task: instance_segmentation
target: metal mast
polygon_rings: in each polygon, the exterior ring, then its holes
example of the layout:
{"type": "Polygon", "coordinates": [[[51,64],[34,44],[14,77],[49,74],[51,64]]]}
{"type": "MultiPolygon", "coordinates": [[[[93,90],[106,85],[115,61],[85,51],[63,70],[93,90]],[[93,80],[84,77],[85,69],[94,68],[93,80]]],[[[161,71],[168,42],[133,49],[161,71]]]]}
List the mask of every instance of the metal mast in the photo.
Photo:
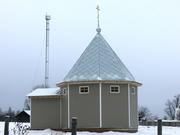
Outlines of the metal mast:
{"type": "Polygon", "coordinates": [[[101,32],[100,23],[100,11],[99,4],[97,4],[97,9],[96,7],[97,11],[97,28],[96,30],[99,34],[101,32]]]}
{"type": "Polygon", "coordinates": [[[46,24],[46,42],[45,57],[45,88],[48,88],[49,86],[49,29],[50,31],[49,26],[49,22],[51,18],[49,15],[47,15],[45,16],[46,24]]]}

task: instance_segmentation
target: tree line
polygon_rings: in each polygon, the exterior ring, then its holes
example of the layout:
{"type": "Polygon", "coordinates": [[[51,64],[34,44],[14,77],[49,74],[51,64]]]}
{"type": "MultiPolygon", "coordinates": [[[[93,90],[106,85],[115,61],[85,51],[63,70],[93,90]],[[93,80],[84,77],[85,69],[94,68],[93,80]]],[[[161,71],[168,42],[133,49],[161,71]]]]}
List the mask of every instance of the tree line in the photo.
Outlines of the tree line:
{"type": "MultiPolygon", "coordinates": [[[[180,94],[175,95],[172,99],[168,99],[165,104],[164,112],[165,114],[163,118],[165,120],[180,120],[180,94]]],[[[140,106],[138,111],[139,115],[139,121],[141,121],[146,120],[144,121],[153,120],[157,120],[159,117],[155,115],[153,115],[147,107],[141,106],[140,106]]]]}
{"type": "Polygon", "coordinates": [[[3,111],[0,107],[0,121],[4,121],[7,117],[8,116],[10,121],[15,121],[15,116],[20,113],[19,109],[18,111],[13,110],[10,106],[8,109],[8,110],[3,111]]]}

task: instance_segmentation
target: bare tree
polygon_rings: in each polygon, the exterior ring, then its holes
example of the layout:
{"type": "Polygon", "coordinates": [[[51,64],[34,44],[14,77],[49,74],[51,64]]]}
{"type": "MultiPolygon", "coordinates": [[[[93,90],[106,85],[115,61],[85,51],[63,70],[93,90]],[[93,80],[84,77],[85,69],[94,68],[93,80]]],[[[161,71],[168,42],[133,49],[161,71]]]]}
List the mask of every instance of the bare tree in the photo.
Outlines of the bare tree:
{"type": "Polygon", "coordinates": [[[179,105],[177,109],[176,107],[175,114],[175,118],[176,120],[180,120],[180,107],[179,105]]]}
{"type": "Polygon", "coordinates": [[[2,109],[0,107],[0,116],[2,113],[2,109]]]}
{"type": "Polygon", "coordinates": [[[3,112],[1,108],[0,109],[0,122],[2,120],[3,116],[3,112]]]}
{"type": "MultiPolygon", "coordinates": [[[[28,98],[26,98],[24,102],[24,110],[30,110],[30,99],[28,98]]],[[[32,92],[33,91],[39,88],[44,88],[44,84],[38,84],[40,85],[36,85],[32,88],[32,92]]]]}
{"type": "Polygon", "coordinates": [[[139,117],[139,121],[146,120],[150,120],[152,116],[152,115],[149,109],[146,107],[141,106],[140,108],[139,106],[139,112],[138,110],[139,117]]]}
{"type": "Polygon", "coordinates": [[[26,98],[24,104],[24,110],[30,110],[30,99],[26,98]]]}
{"type": "Polygon", "coordinates": [[[9,107],[7,113],[5,114],[11,117],[14,117],[15,115],[15,111],[11,109],[13,108],[9,107]]]}
{"type": "Polygon", "coordinates": [[[175,115],[176,107],[177,109],[180,104],[180,94],[177,95],[176,94],[172,100],[167,100],[167,102],[165,104],[165,109],[164,110],[169,119],[174,120],[175,119],[175,115]]]}
{"type": "Polygon", "coordinates": [[[33,92],[35,89],[41,88],[45,88],[44,84],[41,84],[34,86],[32,89],[33,92]]]}

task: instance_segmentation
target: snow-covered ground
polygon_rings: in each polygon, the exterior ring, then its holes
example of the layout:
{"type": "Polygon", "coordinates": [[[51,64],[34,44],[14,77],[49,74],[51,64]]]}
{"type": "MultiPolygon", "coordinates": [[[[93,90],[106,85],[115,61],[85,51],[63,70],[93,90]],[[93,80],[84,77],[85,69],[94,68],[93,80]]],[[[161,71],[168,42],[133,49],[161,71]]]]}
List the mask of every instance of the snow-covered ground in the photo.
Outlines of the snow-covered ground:
{"type": "Polygon", "coordinates": [[[3,135],[4,133],[4,122],[0,122],[0,135],[3,135]]]}
{"type": "MultiPolygon", "coordinates": [[[[78,134],[76,135],[157,135],[157,127],[153,126],[139,126],[139,131],[136,133],[128,133],[112,132],[96,133],[82,132],[78,132],[78,134]]],[[[53,131],[49,129],[45,129],[47,130],[37,131],[27,131],[29,132],[25,135],[71,135],[71,133],[65,133],[53,131]]],[[[165,127],[164,125],[163,129],[163,133],[161,134],[166,135],[180,135],[180,127],[165,127]]],[[[14,126],[15,128],[15,123],[10,123],[9,127],[10,131],[10,135],[14,135],[13,130],[14,126]]],[[[4,122],[0,122],[0,135],[3,135],[4,133],[4,122]]],[[[25,124],[29,126],[29,122],[28,124],[25,124]]]]}

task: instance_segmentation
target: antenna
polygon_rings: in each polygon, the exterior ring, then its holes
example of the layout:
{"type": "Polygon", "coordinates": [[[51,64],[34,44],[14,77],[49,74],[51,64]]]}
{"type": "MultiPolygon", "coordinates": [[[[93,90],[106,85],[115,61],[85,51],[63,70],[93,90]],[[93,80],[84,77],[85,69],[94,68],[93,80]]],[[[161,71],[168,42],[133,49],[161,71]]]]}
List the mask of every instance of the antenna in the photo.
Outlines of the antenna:
{"type": "Polygon", "coordinates": [[[97,9],[96,7],[97,11],[97,28],[96,30],[99,34],[101,32],[100,23],[100,12],[99,3],[97,3],[97,9]]]}
{"type": "Polygon", "coordinates": [[[49,29],[50,31],[49,26],[49,22],[51,19],[51,17],[50,16],[46,14],[45,18],[46,22],[46,42],[45,57],[45,88],[48,88],[49,86],[49,29]]]}

